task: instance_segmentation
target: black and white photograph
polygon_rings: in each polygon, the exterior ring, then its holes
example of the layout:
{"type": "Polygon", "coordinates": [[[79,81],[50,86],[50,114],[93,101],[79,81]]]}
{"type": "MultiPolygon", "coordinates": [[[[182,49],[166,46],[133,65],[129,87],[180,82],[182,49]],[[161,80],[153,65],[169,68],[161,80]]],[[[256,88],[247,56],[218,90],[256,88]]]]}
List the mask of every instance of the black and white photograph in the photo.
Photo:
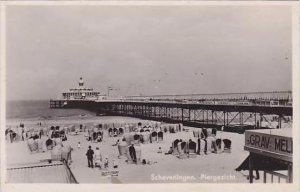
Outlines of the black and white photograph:
{"type": "Polygon", "coordinates": [[[293,39],[293,9],[293,4],[190,4],[186,3],[154,4],[101,4],[97,5],[79,4],[64,5],[59,3],[55,5],[21,5],[13,4],[5,6],[5,39],[5,89],[5,122],[1,128],[3,134],[1,160],[5,174],[1,179],[4,184],[156,184],[226,184],[292,184],[296,182],[293,160],[295,140],[293,106],[294,90],[293,69],[295,65],[293,39]]]}

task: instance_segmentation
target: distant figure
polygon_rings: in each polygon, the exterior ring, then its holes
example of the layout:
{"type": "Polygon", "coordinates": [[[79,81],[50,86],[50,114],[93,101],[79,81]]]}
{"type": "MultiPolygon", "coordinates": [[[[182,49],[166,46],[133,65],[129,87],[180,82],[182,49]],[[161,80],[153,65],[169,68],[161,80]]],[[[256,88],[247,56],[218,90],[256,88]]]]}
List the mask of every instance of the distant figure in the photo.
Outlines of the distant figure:
{"type": "Polygon", "coordinates": [[[118,139],[115,144],[111,145],[113,146],[117,146],[120,142],[120,140],[118,139]]]}
{"type": "Polygon", "coordinates": [[[107,168],[109,167],[109,161],[107,157],[106,157],[104,161],[104,167],[107,168]]]}
{"type": "Polygon", "coordinates": [[[94,168],[93,162],[93,158],[94,152],[91,148],[91,146],[89,146],[89,150],[88,148],[86,155],[88,160],[88,167],[94,168]]]}
{"type": "Polygon", "coordinates": [[[174,153],[173,152],[173,148],[171,146],[169,150],[167,153],[164,154],[167,155],[174,153]]]}
{"type": "Polygon", "coordinates": [[[81,144],[82,143],[78,142],[77,147],[79,150],[81,148],[81,144]]]}
{"type": "Polygon", "coordinates": [[[162,150],[160,146],[157,153],[162,153],[162,150]]]}

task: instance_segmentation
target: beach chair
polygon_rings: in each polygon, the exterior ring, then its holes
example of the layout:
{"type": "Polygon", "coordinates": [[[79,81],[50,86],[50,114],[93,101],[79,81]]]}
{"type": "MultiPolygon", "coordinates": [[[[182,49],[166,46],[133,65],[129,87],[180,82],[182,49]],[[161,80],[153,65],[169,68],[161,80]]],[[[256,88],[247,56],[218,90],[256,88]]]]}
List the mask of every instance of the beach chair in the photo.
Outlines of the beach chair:
{"type": "Polygon", "coordinates": [[[222,139],[218,138],[217,140],[216,138],[216,145],[217,151],[218,153],[222,152],[222,139]]]}
{"type": "Polygon", "coordinates": [[[177,156],[178,155],[179,155],[178,147],[179,139],[178,139],[174,140],[174,142],[172,144],[173,151],[173,155],[177,156]]]}
{"type": "Polygon", "coordinates": [[[118,136],[119,132],[118,133],[118,128],[113,128],[113,134],[114,136],[118,136]]]}
{"type": "Polygon", "coordinates": [[[51,139],[47,139],[49,140],[46,140],[45,144],[46,142],[46,146],[47,150],[52,150],[52,149],[54,145],[53,141],[51,139]]]}
{"type": "Polygon", "coordinates": [[[69,152],[70,154],[69,148],[64,146],[64,147],[61,148],[61,158],[67,162],[68,162],[69,156],[69,152]]]}
{"type": "Polygon", "coordinates": [[[217,130],[218,129],[214,128],[212,130],[212,135],[215,136],[217,135],[217,130]]]}
{"type": "Polygon", "coordinates": [[[27,140],[27,144],[30,152],[34,152],[33,148],[34,150],[34,148],[33,144],[34,146],[34,140],[31,138],[30,138],[27,140]]]}
{"type": "Polygon", "coordinates": [[[126,149],[127,163],[129,164],[133,164],[134,162],[132,156],[133,155],[132,149],[128,146],[126,149]],[[130,149],[131,149],[131,150],[128,150],[130,149]],[[130,152],[131,152],[132,152],[131,154],[130,152]]]}
{"type": "Polygon", "coordinates": [[[32,151],[34,152],[38,152],[38,139],[34,139],[34,141],[32,147],[32,151]]]}
{"type": "Polygon", "coordinates": [[[36,140],[38,147],[37,151],[39,152],[42,152],[43,150],[43,143],[42,139],[38,139],[36,140]]]}
{"type": "Polygon", "coordinates": [[[62,158],[62,153],[61,148],[57,147],[54,147],[51,152],[51,160],[61,160],[62,158]]]}
{"type": "Polygon", "coordinates": [[[134,140],[134,144],[136,144],[140,143],[140,135],[136,134],[133,136],[134,140]]]}
{"type": "Polygon", "coordinates": [[[108,128],[108,134],[110,138],[113,134],[112,135],[113,129],[112,128],[108,128]]]}
{"type": "Polygon", "coordinates": [[[194,130],[193,131],[193,135],[194,137],[198,137],[198,132],[194,130]]]}
{"type": "Polygon", "coordinates": [[[187,143],[184,141],[180,143],[178,143],[178,150],[179,154],[178,158],[181,159],[186,159],[188,157],[186,151],[187,147],[187,143]]]}
{"type": "Polygon", "coordinates": [[[202,131],[201,138],[206,139],[208,137],[208,133],[206,128],[203,128],[202,131]]]}
{"type": "Polygon", "coordinates": [[[184,124],[180,123],[178,129],[179,127],[179,131],[180,133],[183,129],[183,125],[184,124]]]}
{"type": "Polygon", "coordinates": [[[117,157],[122,158],[123,158],[127,157],[127,153],[126,155],[127,152],[127,150],[128,146],[127,143],[124,142],[124,143],[121,142],[118,146],[119,156],[117,157]]]}
{"type": "Polygon", "coordinates": [[[205,153],[206,153],[207,147],[207,143],[206,139],[202,139],[198,138],[197,143],[198,141],[197,145],[198,144],[197,154],[200,154],[198,155],[205,153]]]}
{"type": "Polygon", "coordinates": [[[124,127],[125,133],[129,133],[130,131],[129,125],[126,124],[124,127]]]}
{"type": "Polygon", "coordinates": [[[227,153],[231,153],[231,142],[232,144],[231,140],[227,139],[225,139],[223,140],[224,146],[224,151],[223,152],[227,153]]]}
{"type": "Polygon", "coordinates": [[[157,131],[156,133],[155,131],[151,133],[151,142],[157,141],[157,131]]]}
{"type": "Polygon", "coordinates": [[[119,131],[119,135],[123,135],[124,133],[124,128],[122,126],[120,129],[119,127],[118,133],[119,131]]]}
{"type": "Polygon", "coordinates": [[[158,132],[157,136],[158,142],[164,141],[163,140],[163,132],[161,131],[159,132],[158,132]]]}
{"type": "Polygon", "coordinates": [[[175,131],[176,133],[180,131],[179,130],[180,124],[175,124],[175,131]]]}
{"type": "Polygon", "coordinates": [[[194,141],[190,141],[188,144],[188,150],[187,148],[188,152],[188,157],[191,158],[195,158],[196,156],[196,151],[197,153],[196,149],[196,145],[197,146],[195,142],[194,141]]]}
{"type": "Polygon", "coordinates": [[[141,147],[139,145],[135,145],[137,146],[134,146],[136,155],[136,162],[137,164],[141,164],[141,155],[142,151],[141,153],[141,147]]]}
{"type": "Polygon", "coordinates": [[[144,132],[143,134],[142,132],[143,142],[144,143],[149,143],[150,141],[150,133],[148,132],[144,132]]]}
{"type": "Polygon", "coordinates": [[[163,130],[166,134],[168,132],[168,128],[166,127],[164,127],[163,130]]]}
{"type": "Polygon", "coordinates": [[[127,144],[130,145],[132,141],[132,138],[130,133],[125,133],[124,136],[124,138],[127,144]]]}
{"type": "Polygon", "coordinates": [[[59,136],[59,138],[55,138],[55,145],[62,145],[62,140],[59,136]]]}

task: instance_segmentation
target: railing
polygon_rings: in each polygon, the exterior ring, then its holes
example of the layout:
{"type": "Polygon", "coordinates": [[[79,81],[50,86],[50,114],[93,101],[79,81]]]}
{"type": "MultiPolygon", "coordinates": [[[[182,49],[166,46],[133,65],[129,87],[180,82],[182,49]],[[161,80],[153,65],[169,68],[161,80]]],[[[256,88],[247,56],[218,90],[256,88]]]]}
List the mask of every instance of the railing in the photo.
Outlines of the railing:
{"type": "Polygon", "coordinates": [[[264,170],[263,175],[264,173],[263,179],[264,183],[267,183],[267,175],[268,173],[271,177],[271,181],[269,182],[274,183],[276,182],[274,179],[274,177],[278,177],[277,178],[277,183],[281,183],[282,178],[283,179],[287,182],[285,183],[289,183],[289,179],[290,180],[288,176],[277,172],[264,170]]]}
{"type": "Polygon", "coordinates": [[[72,172],[69,166],[67,161],[65,160],[63,160],[63,162],[66,168],[67,173],[70,183],[73,183],[78,184],[78,182],[72,172]]]}
{"type": "Polygon", "coordinates": [[[239,100],[284,100],[291,101],[292,99],[292,92],[290,91],[274,91],[272,92],[258,92],[236,93],[226,93],[204,94],[187,94],[177,95],[179,94],[171,95],[159,95],[137,96],[129,96],[123,97],[126,99],[133,99],[158,100],[204,100],[208,101],[215,100],[234,100],[232,101],[239,100]]]}

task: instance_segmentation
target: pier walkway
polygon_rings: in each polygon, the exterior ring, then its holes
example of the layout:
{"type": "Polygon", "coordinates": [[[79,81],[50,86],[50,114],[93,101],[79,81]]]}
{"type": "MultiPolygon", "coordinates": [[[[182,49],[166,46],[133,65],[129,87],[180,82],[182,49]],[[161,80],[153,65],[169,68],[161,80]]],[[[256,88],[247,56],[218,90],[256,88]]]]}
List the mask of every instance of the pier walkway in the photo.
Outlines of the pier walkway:
{"type": "Polygon", "coordinates": [[[132,96],[116,99],[98,100],[94,101],[84,100],[50,100],[50,108],[79,108],[93,111],[100,115],[111,115],[128,116],[146,119],[177,123],[182,123],[189,126],[202,127],[202,126],[220,128],[224,126],[228,131],[232,130],[235,132],[240,128],[242,133],[245,129],[266,128],[283,128],[292,127],[293,110],[292,103],[292,92],[267,92],[245,93],[208,94],[172,95],[140,96],[132,96]]]}

